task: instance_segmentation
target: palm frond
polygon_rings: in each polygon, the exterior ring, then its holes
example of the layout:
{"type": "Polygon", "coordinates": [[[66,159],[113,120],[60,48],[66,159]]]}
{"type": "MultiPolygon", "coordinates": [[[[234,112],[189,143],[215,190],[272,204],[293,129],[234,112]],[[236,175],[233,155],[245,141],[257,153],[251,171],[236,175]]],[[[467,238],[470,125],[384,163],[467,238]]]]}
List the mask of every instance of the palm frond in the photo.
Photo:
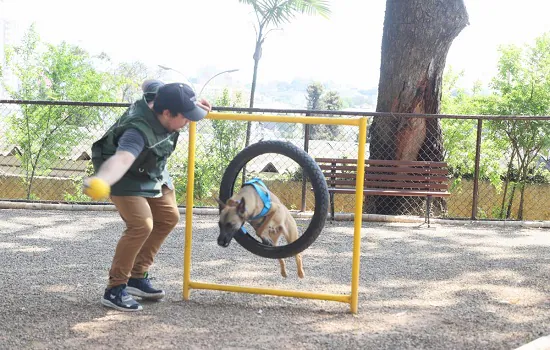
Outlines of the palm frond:
{"type": "Polygon", "coordinates": [[[326,18],[328,18],[331,12],[328,0],[239,0],[239,2],[253,6],[254,9],[259,18],[258,19],[261,25],[267,25],[272,24],[276,26],[289,22],[298,14],[314,15],[318,14],[326,18]]]}
{"type": "Polygon", "coordinates": [[[260,0],[239,0],[239,2],[244,4],[251,5],[253,8],[255,12],[258,19],[258,22],[261,22],[261,17],[262,19],[265,15],[265,9],[264,11],[265,6],[264,1],[260,0]]]}
{"type": "Polygon", "coordinates": [[[319,15],[325,18],[327,18],[330,16],[331,12],[328,0],[301,0],[297,1],[296,9],[302,13],[309,15],[319,15]]]}
{"type": "Polygon", "coordinates": [[[293,5],[297,0],[271,0],[271,5],[268,12],[269,16],[266,22],[271,23],[276,26],[289,22],[296,16],[296,12],[293,5]]]}

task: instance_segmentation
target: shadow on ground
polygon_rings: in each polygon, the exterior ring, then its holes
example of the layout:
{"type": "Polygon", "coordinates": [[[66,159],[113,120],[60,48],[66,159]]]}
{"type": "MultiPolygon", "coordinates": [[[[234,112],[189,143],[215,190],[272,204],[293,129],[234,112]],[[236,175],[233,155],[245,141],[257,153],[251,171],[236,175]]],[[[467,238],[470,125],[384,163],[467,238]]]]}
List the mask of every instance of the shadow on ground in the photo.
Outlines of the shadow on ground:
{"type": "MultiPolygon", "coordinates": [[[[0,279],[6,293],[1,301],[0,326],[0,348],[25,348],[162,349],[167,348],[244,349],[331,349],[335,348],[418,349],[512,349],[545,334],[550,326],[550,310],[548,281],[550,237],[546,231],[537,229],[492,227],[459,223],[428,228],[424,225],[368,223],[363,224],[359,315],[349,314],[349,306],[341,303],[211,291],[192,290],[190,302],[181,299],[182,281],[184,220],[166,241],[151,272],[156,277],[155,284],[169,291],[165,302],[144,302],[144,312],[130,314],[105,309],[99,304],[115,245],[124,226],[116,213],[0,210],[0,279]]],[[[233,242],[226,250],[217,246],[217,218],[213,216],[195,216],[193,227],[192,279],[196,281],[343,294],[350,293],[352,223],[339,222],[327,225],[320,237],[304,254],[305,280],[297,279],[294,259],[287,259],[288,279],[281,278],[277,261],[255,257],[233,242]]]]}

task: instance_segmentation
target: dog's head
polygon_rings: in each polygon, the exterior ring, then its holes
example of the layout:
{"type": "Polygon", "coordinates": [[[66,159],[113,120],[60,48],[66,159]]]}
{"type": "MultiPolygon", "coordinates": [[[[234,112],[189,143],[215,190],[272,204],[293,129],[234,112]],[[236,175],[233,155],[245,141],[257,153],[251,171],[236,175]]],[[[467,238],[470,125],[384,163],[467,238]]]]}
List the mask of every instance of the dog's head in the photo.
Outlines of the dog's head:
{"type": "Polygon", "coordinates": [[[227,247],[230,243],[235,233],[237,233],[246,221],[247,215],[246,205],[243,197],[240,201],[229,199],[226,204],[217,198],[216,199],[222,209],[220,213],[219,225],[220,233],[218,237],[218,244],[223,247],[227,247]]]}

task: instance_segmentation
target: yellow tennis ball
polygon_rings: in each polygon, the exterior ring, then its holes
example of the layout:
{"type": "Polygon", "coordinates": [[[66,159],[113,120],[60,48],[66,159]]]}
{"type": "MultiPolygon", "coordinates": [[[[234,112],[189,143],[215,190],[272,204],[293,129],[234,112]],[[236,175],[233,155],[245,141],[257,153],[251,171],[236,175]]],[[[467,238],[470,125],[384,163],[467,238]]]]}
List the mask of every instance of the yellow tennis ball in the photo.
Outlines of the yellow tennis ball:
{"type": "Polygon", "coordinates": [[[108,183],[102,179],[98,178],[91,178],[88,182],[85,188],[84,193],[90,197],[95,200],[104,199],[109,197],[110,191],[110,187],[108,183]]]}

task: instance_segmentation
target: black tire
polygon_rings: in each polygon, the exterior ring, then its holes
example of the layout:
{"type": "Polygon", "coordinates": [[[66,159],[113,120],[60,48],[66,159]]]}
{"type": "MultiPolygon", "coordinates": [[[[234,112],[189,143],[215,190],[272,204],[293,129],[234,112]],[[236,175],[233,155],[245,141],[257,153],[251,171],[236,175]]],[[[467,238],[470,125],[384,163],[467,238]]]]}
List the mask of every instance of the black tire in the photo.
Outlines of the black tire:
{"type": "Polygon", "coordinates": [[[311,181],[315,199],[314,214],[307,229],[295,242],[281,246],[274,247],[263,244],[242,230],[233,236],[240,245],[252,253],[262,257],[275,259],[291,257],[307,249],[317,238],[324,227],[328,211],[329,197],[326,181],[322,172],[317,163],[303,150],[288,142],[280,141],[261,141],[245,148],[231,161],[223,175],[220,187],[220,198],[224,203],[232,196],[236,180],[243,167],[252,159],[262,154],[269,153],[276,153],[289,157],[301,166],[307,177],[311,181]]]}

